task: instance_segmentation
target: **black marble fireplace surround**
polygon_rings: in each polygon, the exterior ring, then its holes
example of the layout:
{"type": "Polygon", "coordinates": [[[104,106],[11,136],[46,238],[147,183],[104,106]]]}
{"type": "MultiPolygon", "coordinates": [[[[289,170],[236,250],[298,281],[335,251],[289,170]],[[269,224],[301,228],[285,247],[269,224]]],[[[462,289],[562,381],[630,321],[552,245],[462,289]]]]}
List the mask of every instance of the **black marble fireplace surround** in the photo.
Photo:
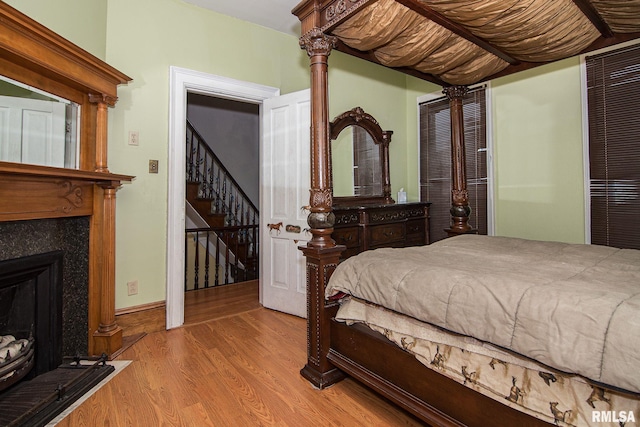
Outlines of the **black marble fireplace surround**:
{"type": "Polygon", "coordinates": [[[72,217],[70,218],[34,220],[9,222],[0,222],[0,261],[7,260],[59,251],[63,253],[62,272],[62,329],[61,346],[62,356],[87,355],[88,345],[88,258],[89,236],[89,217],[72,217]]]}
{"type": "Polygon", "coordinates": [[[26,376],[16,374],[16,380],[8,382],[0,393],[0,425],[31,427],[44,425],[113,371],[113,367],[105,364],[106,358],[102,358],[102,363],[82,367],[79,361],[65,364],[63,357],[86,356],[88,349],[88,279],[89,217],[68,217],[70,218],[0,222],[0,311],[0,334],[12,334],[18,338],[35,338],[35,363],[26,376]]]}

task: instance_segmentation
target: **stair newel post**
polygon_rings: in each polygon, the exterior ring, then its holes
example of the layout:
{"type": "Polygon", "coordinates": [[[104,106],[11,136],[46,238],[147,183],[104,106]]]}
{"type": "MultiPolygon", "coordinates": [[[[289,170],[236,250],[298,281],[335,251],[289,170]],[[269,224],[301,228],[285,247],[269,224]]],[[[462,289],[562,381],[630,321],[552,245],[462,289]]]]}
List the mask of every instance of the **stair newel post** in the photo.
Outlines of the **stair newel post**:
{"type": "Polygon", "coordinates": [[[464,129],[463,99],[469,88],[465,86],[452,86],[443,88],[443,92],[448,98],[450,103],[451,121],[451,135],[452,187],[451,194],[452,205],[450,210],[451,216],[451,227],[445,230],[449,236],[476,232],[468,223],[471,210],[469,203],[469,196],[467,188],[464,129]]]}
{"type": "Polygon", "coordinates": [[[328,103],[328,58],[337,41],[335,37],[325,35],[319,28],[313,28],[300,38],[300,46],[307,51],[310,61],[311,83],[311,166],[310,213],[307,220],[313,237],[306,245],[300,247],[306,257],[307,283],[307,362],[300,374],[319,388],[323,388],[343,378],[344,374],[332,365],[327,358],[329,347],[330,309],[326,304],[324,292],[328,280],[338,264],[340,255],[346,247],[340,245],[336,246],[331,236],[335,220],[332,210],[332,188],[330,162],[328,103]]]}

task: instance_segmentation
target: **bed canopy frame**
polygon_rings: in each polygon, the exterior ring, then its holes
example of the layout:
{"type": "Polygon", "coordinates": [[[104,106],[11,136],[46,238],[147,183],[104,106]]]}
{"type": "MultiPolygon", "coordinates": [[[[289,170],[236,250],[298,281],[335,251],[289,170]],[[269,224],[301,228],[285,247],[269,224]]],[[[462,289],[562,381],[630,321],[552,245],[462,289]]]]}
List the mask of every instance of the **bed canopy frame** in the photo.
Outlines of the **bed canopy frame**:
{"type": "Polygon", "coordinates": [[[311,89],[311,176],[309,225],[312,238],[302,249],[307,261],[308,360],[301,374],[319,389],[341,380],[347,372],[429,423],[436,425],[488,425],[538,425],[540,421],[495,404],[432,374],[409,356],[370,333],[331,322],[339,303],[325,300],[324,290],[344,248],[330,239],[334,224],[330,150],[330,122],[328,108],[328,58],[334,49],[440,85],[450,102],[452,166],[451,226],[447,231],[450,236],[474,232],[468,221],[470,212],[465,172],[464,135],[462,101],[468,86],[640,37],[640,0],[304,0],[291,11],[301,20],[300,45],[310,57],[311,89]],[[468,403],[463,412],[460,405],[440,399],[445,390],[468,403]],[[418,384],[410,379],[422,374],[427,379],[418,384]]]}

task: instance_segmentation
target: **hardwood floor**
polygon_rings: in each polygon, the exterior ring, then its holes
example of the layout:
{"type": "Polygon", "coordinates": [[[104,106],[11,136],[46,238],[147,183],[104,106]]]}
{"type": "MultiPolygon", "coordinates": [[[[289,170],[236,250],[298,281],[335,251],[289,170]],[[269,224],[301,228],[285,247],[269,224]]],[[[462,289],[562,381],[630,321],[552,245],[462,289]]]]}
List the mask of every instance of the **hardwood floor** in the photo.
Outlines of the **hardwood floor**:
{"type": "Polygon", "coordinates": [[[257,305],[257,285],[254,285],[255,299],[247,305],[241,302],[242,288],[225,290],[227,300],[219,305],[214,303],[209,311],[204,308],[207,295],[194,295],[194,304],[201,307],[190,312],[194,319],[187,326],[171,330],[149,333],[117,358],[134,362],[57,425],[64,426],[298,426],[421,426],[420,422],[349,378],[323,391],[315,390],[299,373],[306,360],[306,323],[304,319],[262,308],[257,305]]]}

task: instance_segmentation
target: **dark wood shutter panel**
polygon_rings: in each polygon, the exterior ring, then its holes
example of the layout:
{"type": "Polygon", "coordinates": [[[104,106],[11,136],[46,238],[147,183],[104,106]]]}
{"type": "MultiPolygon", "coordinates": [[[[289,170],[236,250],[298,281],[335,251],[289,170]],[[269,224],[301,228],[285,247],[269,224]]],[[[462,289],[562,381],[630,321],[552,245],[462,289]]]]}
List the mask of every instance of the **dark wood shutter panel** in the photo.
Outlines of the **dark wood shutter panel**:
{"type": "Polygon", "coordinates": [[[640,248],[640,45],[586,57],[587,83],[587,108],[589,120],[589,149],[591,224],[591,243],[624,248],[640,248]]]}
{"type": "MultiPolygon", "coordinates": [[[[420,201],[431,201],[430,216],[430,230],[432,242],[444,239],[448,236],[444,230],[450,226],[451,190],[451,138],[449,100],[444,97],[420,105],[420,201]]],[[[487,169],[485,88],[478,88],[468,92],[463,101],[463,110],[465,130],[465,144],[467,183],[470,206],[472,210],[469,223],[481,234],[487,234],[487,169]]]]}

